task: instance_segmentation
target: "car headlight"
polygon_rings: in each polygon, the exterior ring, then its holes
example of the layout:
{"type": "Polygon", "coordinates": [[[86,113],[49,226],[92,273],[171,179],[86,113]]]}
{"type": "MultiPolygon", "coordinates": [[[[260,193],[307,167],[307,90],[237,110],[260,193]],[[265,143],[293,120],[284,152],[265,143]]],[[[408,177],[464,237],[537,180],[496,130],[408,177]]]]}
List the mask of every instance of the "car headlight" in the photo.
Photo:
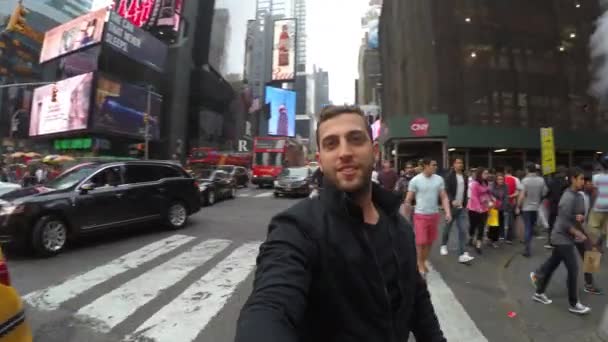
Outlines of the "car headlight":
{"type": "Polygon", "coordinates": [[[16,214],[21,213],[23,212],[25,207],[22,205],[11,204],[7,204],[0,207],[0,216],[4,216],[16,214]]]}
{"type": "Polygon", "coordinates": [[[207,188],[207,186],[205,185],[200,185],[199,187],[199,191],[202,192],[204,192],[207,188]]]}
{"type": "Polygon", "coordinates": [[[279,182],[275,180],[274,182],[274,186],[277,187],[279,186],[279,182]]]}

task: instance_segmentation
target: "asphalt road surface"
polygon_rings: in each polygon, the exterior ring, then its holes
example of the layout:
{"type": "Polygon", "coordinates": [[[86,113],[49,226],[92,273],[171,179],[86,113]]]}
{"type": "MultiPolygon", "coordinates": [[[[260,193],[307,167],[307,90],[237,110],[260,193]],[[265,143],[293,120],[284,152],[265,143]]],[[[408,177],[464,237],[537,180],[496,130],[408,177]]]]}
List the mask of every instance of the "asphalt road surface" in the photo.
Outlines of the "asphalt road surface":
{"type": "MultiPolygon", "coordinates": [[[[251,291],[252,275],[259,244],[264,240],[269,219],[276,213],[294,204],[298,199],[274,198],[270,189],[240,189],[237,199],[224,201],[203,209],[191,219],[188,228],[174,232],[164,231],[162,227],[144,226],[95,236],[74,244],[62,255],[48,259],[36,259],[26,256],[9,254],[9,265],[13,283],[24,296],[28,307],[28,316],[38,342],[107,342],[130,341],[184,342],[197,341],[228,342],[234,339],[235,323],[240,309],[251,291]]],[[[581,301],[594,309],[591,315],[582,318],[567,312],[565,273],[563,265],[555,275],[547,293],[555,302],[546,306],[531,301],[532,289],[528,275],[549,253],[542,248],[543,240],[536,241],[535,255],[528,260],[520,256],[522,245],[506,246],[496,249],[487,248],[470,266],[457,264],[455,255],[456,235],[450,239],[450,256],[439,256],[437,247],[431,259],[434,270],[429,276],[429,286],[440,321],[449,341],[592,341],[590,334],[597,326],[606,303],[606,296],[594,296],[581,292],[581,301]]],[[[603,270],[596,278],[598,285],[608,284],[607,273],[603,270]]]]}

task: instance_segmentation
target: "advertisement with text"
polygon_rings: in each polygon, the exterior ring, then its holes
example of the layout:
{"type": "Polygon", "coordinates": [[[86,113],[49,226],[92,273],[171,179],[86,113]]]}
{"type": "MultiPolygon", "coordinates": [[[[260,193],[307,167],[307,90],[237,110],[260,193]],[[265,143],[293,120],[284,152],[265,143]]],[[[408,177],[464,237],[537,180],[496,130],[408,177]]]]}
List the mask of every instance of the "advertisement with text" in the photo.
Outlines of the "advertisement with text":
{"type": "Polygon", "coordinates": [[[112,12],[108,21],[106,33],[104,39],[105,43],[115,50],[138,62],[160,71],[164,70],[166,60],[168,52],[168,46],[151,34],[134,25],[127,20],[116,13],[112,12]]]}
{"type": "Polygon", "coordinates": [[[40,56],[40,64],[66,54],[101,42],[107,13],[106,9],[99,10],[86,14],[54,28],[46,32],[40,56]]]}
{"type": "Polygon", "coordinates": [[[285,136],[295,137],[295,119],[296,97],[295,91],[272,87],[267,86],[266,89],[266,103],[270,104],[271,116],[269,121],[268,132],[269,135],[285,136]]]}
{"type": "Polygon", "coordinates": [[[53,84],[37,88],[34,91],[31,111],[29,135],[35,136],[87,129],[89,115],[90,103],[90,98],[92,90],[93,73],[89,73],[63,80],[53,84]]]}
{"type": "MultiPolygon", "coordinates": [[[[148,109],[148,91],[144,88],[120,81],[111,79],[101,75],[98,79],[96,95],[95,96],[95,110],[93,118],[93,129],[99,131],[114,133],[144,139],[146,130],[145,115],[148,109]]],[[[159,121],[162,108],[162,97],[151,92],[149,97],[150,103],[149,102],[148,132],[150,139],[155,140],[159,138],[160,134],[160,126],[159,121]]]]}
{"type": "Polygon", "coordinates": [[[296,37],[296,19],[283,19],[274,21],[273,55],[272,62],[272,80],[275,81],[279,80],[286,81],[293,80],[295,76],[296,53],[296,47],[295,43],[296,37]]]}

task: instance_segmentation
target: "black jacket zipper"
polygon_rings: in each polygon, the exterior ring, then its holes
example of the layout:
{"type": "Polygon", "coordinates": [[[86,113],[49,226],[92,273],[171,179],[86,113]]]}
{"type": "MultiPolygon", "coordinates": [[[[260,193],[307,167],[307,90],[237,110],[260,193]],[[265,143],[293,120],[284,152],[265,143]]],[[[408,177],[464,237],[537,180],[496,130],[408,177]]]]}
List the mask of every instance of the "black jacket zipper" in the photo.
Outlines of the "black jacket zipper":
{"type": "Polygon", "coordinates": [[[390,303],[390,298],[387,287],[387,284],[378,260],[377,255],[373,247],[369,238],[368,231],[363,227],[364,233],[364,237],[368,247],[371,250],[374,261],[375,264],[381,279],[384,295],[386,302],[389,315],[390,323],[390,341],[394,341],[394,320],[391,302],[390,303]]]}

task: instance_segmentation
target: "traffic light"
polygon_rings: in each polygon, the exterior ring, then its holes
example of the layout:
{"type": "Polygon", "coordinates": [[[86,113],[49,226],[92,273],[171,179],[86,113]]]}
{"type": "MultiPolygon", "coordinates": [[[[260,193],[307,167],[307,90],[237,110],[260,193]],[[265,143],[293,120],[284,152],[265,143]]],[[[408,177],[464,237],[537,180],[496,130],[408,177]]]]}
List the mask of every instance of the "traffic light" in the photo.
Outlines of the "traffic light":
{"type": "Polygon", "coordinates": [[[21,0],[17,5],[15,9],[10,17],[7,25],[5,31],[14,31],[21,32],[26,30],[26,20],[25,16],[28,12],[26,8],[22,5],[21,0]]]}
{"type": "Polygon", "coordinates": [[[143,117],[143,120],[144,124],[148,124],[149,120],[149,116],[146,112],[143,117]]]}
{"type": "Polygon", "coordinates": [[[53,102],[57,102],[57,98],[58,90],[56,86],[54,85],[53,84],[52,92],[52,96],[51,101],[53,102]]]}

